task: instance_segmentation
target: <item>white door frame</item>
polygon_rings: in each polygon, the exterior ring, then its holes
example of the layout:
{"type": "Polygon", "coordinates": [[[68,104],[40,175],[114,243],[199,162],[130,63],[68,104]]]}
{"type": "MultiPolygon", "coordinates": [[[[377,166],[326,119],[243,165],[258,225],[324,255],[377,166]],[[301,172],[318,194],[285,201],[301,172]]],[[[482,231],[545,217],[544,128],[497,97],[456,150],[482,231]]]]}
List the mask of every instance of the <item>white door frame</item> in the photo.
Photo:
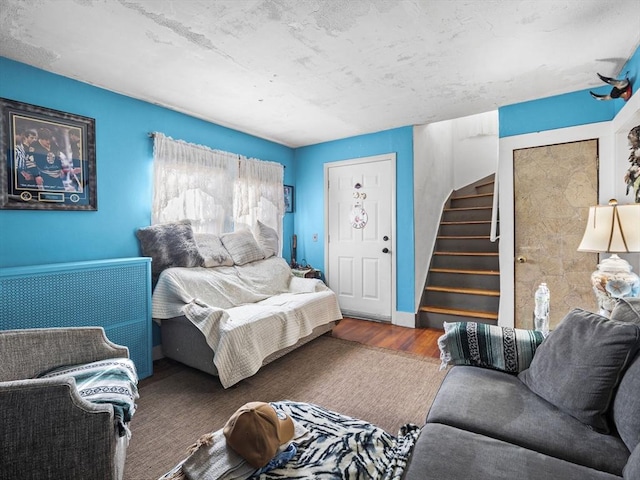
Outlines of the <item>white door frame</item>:
{"type": "Polygon", "coordinates": [[[514,327],[515,289],[514,211],[513,150],[593,139],[598,139],[599,171],[599,203],[603,203],[603,198],[615,198],[613,191],[613,186],[616,181],[622,185],[621,179],[614,179],[614,147],[613,134],[611,130],[611,122],[598,123],[552,130],[501,138],[499,144],[499,207],[501,220],[500,227],[499,258],[500,266],[500,292],[501,290],[498,325],[505,327],[514,327]]]}
{"type": "Polygon", "coordinates": [[[396,325],[398,320],[397,311],[396,285],[397,287],[396,268],[397,259],[396,252],[396,152],[391,153],[345,160],[325,163],[324,168],[324,227],[326,234],[324,240],[324,251],[326,252],[324,266],[325,277],[328,278],[329,270],[329,219],[328,215],[329,207],[329,187],[328,182],[329,176],[329,168],[371,163],[381,161],[391,161],[391,177],[390,181],[391,197],[391,243],[390,248],[392,257],[391,262],[391,323],[396,325]]]}

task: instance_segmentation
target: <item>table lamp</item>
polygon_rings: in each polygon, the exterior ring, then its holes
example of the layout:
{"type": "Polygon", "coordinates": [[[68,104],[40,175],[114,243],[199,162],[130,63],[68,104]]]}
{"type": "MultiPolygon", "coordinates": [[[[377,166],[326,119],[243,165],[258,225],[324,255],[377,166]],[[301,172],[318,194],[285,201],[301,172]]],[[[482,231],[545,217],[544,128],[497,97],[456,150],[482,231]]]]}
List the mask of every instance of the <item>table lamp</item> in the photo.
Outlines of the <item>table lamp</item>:
{"type": "Polygon", "coordinates": [[[610,200],[608,205],[590,206],[587,224],[583,238],[577,251],[604,253],[614,253],[608,258],[601,261],[591,276],[592,287],[595,292],[600,314],[609,317],[617,298],[640,296],[640,279],[627,261],[619,257],[617,253],[640,252],[640,204],[618,205],[616,200],[610,200]]]}

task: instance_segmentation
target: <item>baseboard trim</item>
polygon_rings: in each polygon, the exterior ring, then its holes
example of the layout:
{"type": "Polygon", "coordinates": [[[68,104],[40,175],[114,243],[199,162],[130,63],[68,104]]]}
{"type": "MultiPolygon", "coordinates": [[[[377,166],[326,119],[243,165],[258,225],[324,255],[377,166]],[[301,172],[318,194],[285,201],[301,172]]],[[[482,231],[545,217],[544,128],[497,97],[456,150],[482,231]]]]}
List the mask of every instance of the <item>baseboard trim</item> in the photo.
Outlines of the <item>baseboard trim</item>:
{"type": "Polygon", "coordinates": [[[394,325],[411,328],[416,328],[416,314],[409,312],[404,312],[396,311],[393,316],[392,323],[394,325]]]}

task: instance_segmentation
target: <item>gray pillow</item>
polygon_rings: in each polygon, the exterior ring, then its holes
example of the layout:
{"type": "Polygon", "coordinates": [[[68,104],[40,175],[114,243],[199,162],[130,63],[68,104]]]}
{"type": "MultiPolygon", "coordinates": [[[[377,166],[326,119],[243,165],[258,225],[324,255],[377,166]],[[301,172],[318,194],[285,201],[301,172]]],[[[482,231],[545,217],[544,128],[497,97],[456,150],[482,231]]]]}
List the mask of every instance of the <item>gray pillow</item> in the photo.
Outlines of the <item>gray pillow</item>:
{"type": "Polygon", "coordinates": [[[609,433],[610,429],[607,420],[607,412],[611,404],[615,388],[628,364],[634,356],[639,346],[640,329],[638,325],[610,320],[597,314],[574,308],[563,320],[560,324],[537,349],[529,369],[522,372],[518,376],[532,391],[558,408],[599,432],[609,433]]]}
{"type": "Polygon", "coordinates": [[[203,259],[198,250],[190,222],[186,220],[180,222],[154,225],[138,229],[136,233],[140,243],[143,255],[152,258],[151,266],[153,275],[157,277],[165,268],[176,267],[196,267],[202,265],[203,259]]]}
{"type": "Polygon", "coordinates": [[[625,372],[617,388],[612,408],[612,418],[615,424],[618,434],[630,450],[640,443],[640,356],[637,355],[625,372]]]}
{"type": "Polygon", "coordinates": [[[264,254],[264,258],[268,258],[277,255],[279,248],[279,239],[277,231],[259,221],[257,223],[258,226],[256,238],[264,254]]]}
{"type": "Polygon", "coordinates": [[[219,237],[215,234],[203,233],[195,233],[195,239],[200,253],[203,258],[203,265],[206,267],[229,266],[233,266],[233,260],[223,245],[219,237]]]}
{"type": "Polygon", "coordinates": [[[636,324],[640,324],[640,298],[618,298],[611,314],[611,319],[616,321],[636,323],[636,324]]]}
{"type": "Polygon", "coordinates": [[[243,265],[255,261],[260,260],[264,258],[264,254],[250,230],[241,230],[236,232],[223,234],[220,238],[221,238],[222,243],[230,255],[235,265],[243,265]]]}
{"type": "Polygon", "coordinates": [[[629,458],[625,467],[623,471],[623,478],[626,480],[636,480],[640,478],[640,444],[636,446],[629,458]]]}

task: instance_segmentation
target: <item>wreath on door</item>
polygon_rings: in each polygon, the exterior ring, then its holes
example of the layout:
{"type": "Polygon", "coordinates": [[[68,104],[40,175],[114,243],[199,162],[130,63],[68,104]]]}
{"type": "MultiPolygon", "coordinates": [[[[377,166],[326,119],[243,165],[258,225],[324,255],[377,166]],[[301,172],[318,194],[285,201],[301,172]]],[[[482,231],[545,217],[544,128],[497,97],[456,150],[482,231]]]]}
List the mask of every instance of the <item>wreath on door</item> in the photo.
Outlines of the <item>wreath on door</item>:
{"type": "Polygon", "coordinates": [[[365,227],[368,221],[368,215],[361,202],[362,200],[366,199],[366,193],[357,191],[361,188],[361,183],[358,183],[353,187],[357,190],[353,193],[353,197],[356,199],[356,203],[351,211],[349,215],[349,219],[351,226],[355,229],[361,229],[365,227]]]}

